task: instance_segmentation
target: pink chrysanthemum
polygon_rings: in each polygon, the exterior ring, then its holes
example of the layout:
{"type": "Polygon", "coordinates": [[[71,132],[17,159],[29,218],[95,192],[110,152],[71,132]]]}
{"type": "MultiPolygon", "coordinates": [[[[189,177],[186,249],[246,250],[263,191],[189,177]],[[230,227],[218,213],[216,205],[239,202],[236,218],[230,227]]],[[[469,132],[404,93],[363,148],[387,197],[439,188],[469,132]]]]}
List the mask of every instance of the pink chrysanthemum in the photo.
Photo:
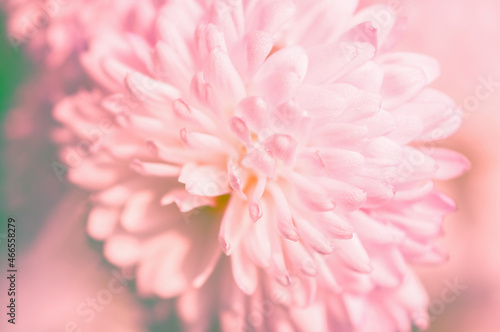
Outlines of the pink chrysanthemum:
{"type": "Polygon", "coordinates": [[[407,331],[412,322],[426,326],[426,295],[408,264],[438,262],[444,255],[432,245],[444,215],[455,208],[451,200],[434,190],[432,180],[453,177],[467,169],[468,161],[454,152],[434,147],[432,143],[448,136],[459,127],[459,112],[450,98],[426,86],[440,74],[436,61],[420,54],[389,52],[401,33],[401,24],[385,6],[373,6],[354,14],[358,1],[227,0],[223,1],[174,0],[170,1],[146,1],[130,9],[137,17],[145,7],[152,18],[144,29],[132,29],[125,20],[122,24],[99,24],[99,32],[87,35],[79,59],[93,84],[60,101],[52,114],[62,125],[52,136],[61,147],[61,161],[72,183],[91,192],[92,209],[87,220],[89,235],[105,242],[104,253],[113,264],[136,271],[138,291],[144,296],[179,297],[178,312],[188,330],[206,330],[212,313],[218,313],[222,330],[293,331],[407,331]]]}

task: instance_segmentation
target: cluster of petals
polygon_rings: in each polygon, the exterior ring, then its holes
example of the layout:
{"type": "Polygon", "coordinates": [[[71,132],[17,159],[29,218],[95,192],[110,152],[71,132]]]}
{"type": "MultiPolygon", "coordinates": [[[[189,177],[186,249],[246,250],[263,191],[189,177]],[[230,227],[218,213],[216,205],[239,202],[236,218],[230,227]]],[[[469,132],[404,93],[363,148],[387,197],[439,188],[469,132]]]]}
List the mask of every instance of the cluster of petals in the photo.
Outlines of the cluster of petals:
{"type": "Polygon", "coordinates": [[[425,328],[427,296],[410,265],[440,262],[447,256],[434,245],[444,216],[456,208],[450,199],[434,189],[433,180],[458,176],[469,167],[467,160],[455,152],[435,146],[435,142],[451,135],[460,126],[460,112],[449,97],[427,86],[439,76],[439,64],[425,55],[390,51],[402,34],[404,22],[394,15],[379,15],[391,12],[379,4],[356,12],[357,0],[171,0],[167,1],[90,1],[57,20],[57,33],[66,34],[65,26],[86,25],[80,44],[70,46],[89,83],[59,101],[51,114],[60,125],[50,135],[60,149],[60,162],[68,168],[67,177],[73,184],[90,192],[91,205],[87,227],[90,236],[104,242],[104,254],[116,266],[135,271],[138,291],[142,296],[178,297],[177,309],[187,331],[206,331],[212,316],[218,315],[222,331],[410,331],[412,323],[425,328]]]}

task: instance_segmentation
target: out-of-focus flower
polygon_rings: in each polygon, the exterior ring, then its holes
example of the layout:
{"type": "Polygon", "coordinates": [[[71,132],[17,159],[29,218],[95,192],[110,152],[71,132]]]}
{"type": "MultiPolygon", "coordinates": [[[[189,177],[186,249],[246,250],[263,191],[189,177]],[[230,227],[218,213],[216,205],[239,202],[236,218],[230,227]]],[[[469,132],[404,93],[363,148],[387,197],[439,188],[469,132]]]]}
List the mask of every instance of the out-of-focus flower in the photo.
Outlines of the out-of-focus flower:
{"type": "MultiPolygon", "coordinates": [[[[128,289],[134,281],[118,271],[110,271],[103,263],[96,251],[89,249],[84,229],[85,193],[74,191],[63,198],[44,224],[45,228],[39,233],[37,238],[31,246],[29,252],[14,260],[17,270],[15,284],[15,301],[16,309],[15,326],[8,322],[11,317],[6,315],[0,322],[1,331],[17,330],[22,331],[38,331],[42,332],[59,331],[103,332],[107,331],[138,332],[147,331],[142,323],[144,319],[141,308],[128,289]]],[[[9,289],[10,280],[4,277],[0,283],[3,289],[9,289]]],[[[26,241],[20,242],[18,233],[18,248],[26,249],[26,241]]],[[[17,226],[26,220],[16,219],[17,226]]],[[[6,243],[1,241],[2,246],[6,243]]]]}
{"type": "MultiPolygon", "coordinates": [[[[108,1],[82,1],[78,0],[66,1],[0,0],[3,9],[9,13],[7,28],[7,38],[13,51],[27,50],[36,67],[35,73],[29,82],[18,91],[16,107],[9,112],[3,124],[3,137],[9,141],[3,152],[4,168],[6,183],[3,187],[6,207],[20,219],[32,221],[24,234],[35,233],[49,211],[54,208],[62,194],[67,188],[55,172],[56,150],[50,138],[55,122],[50,115],[55,103],[67,95],[74,93],[83,87],[90,85],[79,61],[79,53],[85,49],[88,39],[102,29],[101,24],[106,26],[115,25],[123,27],[126,21],[128,28],[140,30],[141,20],[145,22],[147,18],[133,17],[129,15],[135,1],[121,1],[119,6],[108,1]],[[99,13],[108,12],[113,9],[114,15],[105,19],[98,17],[99,13]]],[[[145,11],[141,10],[141,15],[145,15],[145,11]]]]}
{"type": "Polygon", "coordinates": [[[12,47],[17,50],[26,48],[34,59],[43,61],[46,66],[55,67],[61,66],[65,62],[80,51],[85,49],[87,41],[98,34],[102,29],[106,29],[112,26],[123,27],[127,26],[137,32],[146,32],[150,26],[148,22],[154,15],[153,1],[145,1],[141,3],[140,10],[136,9],[139,5],[136,1],[130,0],[121,1],[119,5],[115,1],[97,0],[55,0],[49,1],[27,0],[1,0],[4,9],[9,12],[8,37],[12,47]],[[110,11],[114,14],[109,16],[110,11]]]}
{"type": "MultiPolygon", "coordinates": [[[[134,30],[127,24],[99,24],[99,31],[85,36],[85,47],[77,48],[78,59],[92,82],[85,88],[59,102],[52,115],[63,125],[52,133],[53,140],[62,147],[60,155],[72,183],[91,192],[93,206],[88,218],[89,235],[105,242],[104,253],[113,264],[136,272],[139,292],[145,296],[179,297],[178,310],[187,330],[205,330],[212,312],[219,313],[223,331],[250,328],[261,331],[305,330],[324,331],[409,331],[412,322],[425,327],[427,296],[407,263],[435,263],[445,256],[434,246],[444,214],[454,210],[454,203],[434,189],[432,179],[449,179],[469,168],[466,159],[452,151],[433,147],[434,142],[450,136],[460,125],[460,112],[448,96],[427,87],[440,73],[435,60],[415,53],[389,52],[401,34],[402,22],[391,17],[381,25],[378,21],[384,6],[370,7],[353,15],[358,1],[176,1],[141,2],[127,13],[135,17],[148,13],[147,28],[134,30]]],[[[97,9],[83,5],[62,26],[86,21],[79,16],[97,9]]],[[[104,17],[112,16],[119,2],[108,2],[111,6],[98,9],[104,17]]]]}

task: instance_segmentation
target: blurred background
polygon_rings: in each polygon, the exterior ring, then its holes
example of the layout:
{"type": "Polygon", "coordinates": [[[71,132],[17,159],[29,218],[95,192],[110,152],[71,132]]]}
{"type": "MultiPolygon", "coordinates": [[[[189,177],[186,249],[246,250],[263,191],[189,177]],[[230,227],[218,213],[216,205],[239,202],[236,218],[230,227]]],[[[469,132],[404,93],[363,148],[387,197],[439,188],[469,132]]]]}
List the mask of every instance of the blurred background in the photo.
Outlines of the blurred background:
{"type": "MultiPolygon", "coordinates": [[[[0,42],[0,120],[3,124],[6,113],[14,103],[16,90],[21,83],[26,79],[30,72],[29,63],[22,54],[14,52],[6,36],[5,17],[4,13],[0,11],[0,31],[1,35],[0,42]]],[[[0,166],[0,178],[3,183],[3,162],[0,166]]],[[[3,133],[0,139],[0,148],[3,149],[4,139],[3,133]]],[[[2,218],[5,217],[5,210],[2,208],[2,218]]],[[[4,198],[1,203],[3,208],[4,198]]]]}
{"type": "MultiPolygon", "coordinates": [[[[496,0],[361,0],[362,6],[374,3],[387,3],[402,17],[407,17],[407,32],[397,49],[427,54],[438,59],[442,67],[442,75],[433,85],[450,95],[464,110],[463,124],[459,132],[441,144],[463,153],[472,163],[472,169],[461,178],[437,184],[441,189],[456,200],[459,210],[444,221],[445,237],[442,244],[450,253],[450,262],[438,267],[417,267],[430,294],[431,301],[429,310],[433,332],[500,332],[500,281],[500,1],[496,0]]],[[[53,297],[67,306],[52,310],[44,319],[48,322],[61,319],[60,331],[64,331],[68,324],[75,321],[75,307],[89,295],[98,292],[113,276],[110,269],[91,246],[98,247],[84,236],[83,221],[78,229],[66,229],[44,222],[64,187],[54,176],[50,161],[41,165],[30,165],[37,179],[46,177],[56,189],[52,194],[42,195],[33,188],[27,187],[23,178],[0,171],[2,187],[2,203],[14,200],[16,195],[31,195],[32,204],[47,207],[31,215],[21,214],[21,219],[38,219],[36,225],[25,225],[20,235],[20,250],[25,251],[25,274],[39,273],[44,277],[34,286],[26,281],[23,287],[42,296],[53,297]],[[60,232],[60,240],[49,244],[30,235],[53,231],[60,232]],[[72,265],[72,253],[88,258],[85,262],[69,271],[63,267],[72,265]],[[41,258],[58,256],[43,266],[39,263],[41,258]],[[49,274],[50,269],[66,272],[55,278],[49,274]],[[60,294],[52,287],[73,290],[68,294],[60,294]],[[57,248],[67,248],[64,256],[57,248]]],[[[22,53],[15,53],[6,37],[4,15],[0,19],[0,104],[0,122],[5,119],[7,110],[32,96],[17,89],[24,80],[36,74],[22,53]]],[[[145,319],[152,321],[170,310],[170,303],[135,303],[131,294],[125,290],[89,324],[83,324],[83,331],[107,331],[106,327],[121,321],[124,327],[119,331],[144,331],[139,322],[145,319]],[[150,317],[143,317],[143,308],[152,308],[150,317]]],[[[150,327],[150,331],[175,331],[179,329],[174,319],[150,327]]],[[[21,144],[14,148],[29,149],[33,153],[53,153],[43,143],[35,148],[21,144]]],[[[69,218],[63,203],[51,212],[69,218]]],[[[2,221],[15,212],[0,207],[2,221]]],[[[0,149],[5,150],[4,137],[8,130],[4,125],[0,142],[0,149]]],[[[78,219],[78,212],[69,211],[73,218],[78,219]]],[[[5,231],[1,229],[0,241],[4,240],[5,231]]],[[[30,308],[27,304],[21,312],[29,312],[30,308]]],[[[2,159],[1,168],[10,161],[2,159]]],[[[79,197],[68,197],[68,201],[79,197]]]]}

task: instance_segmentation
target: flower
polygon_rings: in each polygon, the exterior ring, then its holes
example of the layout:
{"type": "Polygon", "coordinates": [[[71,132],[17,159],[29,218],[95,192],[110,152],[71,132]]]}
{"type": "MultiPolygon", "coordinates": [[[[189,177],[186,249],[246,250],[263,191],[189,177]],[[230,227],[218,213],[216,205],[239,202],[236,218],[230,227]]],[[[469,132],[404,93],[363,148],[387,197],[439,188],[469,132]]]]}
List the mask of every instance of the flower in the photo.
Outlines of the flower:
{"type": "MultiPolygon", "coordinates": [[[[141,10],[137,10],[137,2],[129,0],[122,1],[118,6],[115,1],[84,0],[61,0],[45,1],[23,0],[3,0],[2,6],[9,13],[8,28],[8,40],[14,50],[27,49],[33,59],[43,62],[46,67],[58,68],[69,61],[76,65],[77,60],[71,58],[85,47],[86,42],[100,31],[111,26],[127,26],[138,31],[149,20],[148,14],[152,12],[146,9],[150,2],[143,3],[141,10]],[[113,11],[113,16],[106,15],[113,11]]],[[[61,69],[57,74],[65,74],[61,69]]]]}
{"type": "MultiPolygon", "coordinates": [[[[106,331],[141,332],[147,329],[142,325],[144,318],[139,305],[126,287],[133,282],[117,270],[111,271],[101,263],[101,256],[95,251],[88,247],[88,242],[84,230],[83,216],[85,211],[85,193],[75,190],[58,202],[57,206],[46,220],[39,221],[44,227],[34,242],[26,240],[29,229],[24,229],[21,234],[18,227],[23,223],[33,219],[16,218],[17,244],[18,251],[14,263],[18,271],[15,275],[15,287],[9,286],[11,280],[4,277],[0,282],[4,289],[14,288],[8,298],[15,298],[15,317],[9,316],[0,322],[0,326],[5,332],[12,328],[13,324],[7,321],[13,318],[17,329],[25,331],[91,331],[102,332],[106,331]],[[51,310],[40,310],[41,306],[51,310]],[[25,320],[22,316],[31,318],[25,320]]],[[[6,240],[1,239],[1,245],[6,247],[6,240]]]]}
{"type": "Polygon", "coordinates": [[[125,19],[131,29],[140,29],[141,20],[146,21],[146,17],[136,19],[128,14],[133,2],[126,4],[123,0],[119,6],[110,2],[96,1],[65,1],[61,0],[44,2],[27,0],[14,1],[6,0],[1,3],[4,10],[9,13],[7,28],[7,38],[14,53],[26,48],[36,66],[36,73],[18,92],[16,107],[8,113],[4,125],[5,137],[9,142],[3,153],[5,157],[6,207],[19,218],[34,220],[29,226],[32,230],[35,223],[40,224],[44,217],[57,203],[66,187],[62,185],[61,176],[53,177],[54,172],[59,175],[55,147],[50,135],[54,128],[54,120],[50,114],[54,104],[68,94],[72,94],[90,84],[78,59],[80,52],[89,38],[103,28],[98,24],[91,24],[96,18],[96,13],[112,10],[114,20],[97,20],[108,26],[114,24],[123,26],[125,19]],[[40,160],[44,160],[45,167],[40,167],[40,160]]]}
{"type": "MultiPolygon", "coordinates": [[[[179,315],[188,330],[205,330],[212,312],[219,313],[222,331],[252,328],[262,331],[307,330],[323,331],[409,331],[412,322],[425,327],[427,298],[409,264],[439,262],[446,256],[434,246],[443,216],[455,208],[451,200],[434,189],[432,180],[458,176],[470,166],[465,158],[452,151],[435,147],[432,143],[451,135],[460,125],[459,111],[449,97],[427,86],[440,74],[435,60],[423,55],[389,51],[401,35],[401,22],[390,15],[381,23],[379,14],[385,6],[374,6],[355,13],[357,1],[222,0],[218,1],[145,1],[130,10],[131,14],[149,13],[148,28],[135,29],[125,24],[102,24],[98,33],[89,35],[77,58],[92,83],[60,101],[52,113],[61,126],[52,133],[70,182],[88,191],[93,205],[88,217],[88,233],[104,243],[104,254],[114,265],[136,271],[138,292],[145,296],[178,297],[179,315]]],[[[112,6],[102,11],[112,16],[112,6]]]]}

